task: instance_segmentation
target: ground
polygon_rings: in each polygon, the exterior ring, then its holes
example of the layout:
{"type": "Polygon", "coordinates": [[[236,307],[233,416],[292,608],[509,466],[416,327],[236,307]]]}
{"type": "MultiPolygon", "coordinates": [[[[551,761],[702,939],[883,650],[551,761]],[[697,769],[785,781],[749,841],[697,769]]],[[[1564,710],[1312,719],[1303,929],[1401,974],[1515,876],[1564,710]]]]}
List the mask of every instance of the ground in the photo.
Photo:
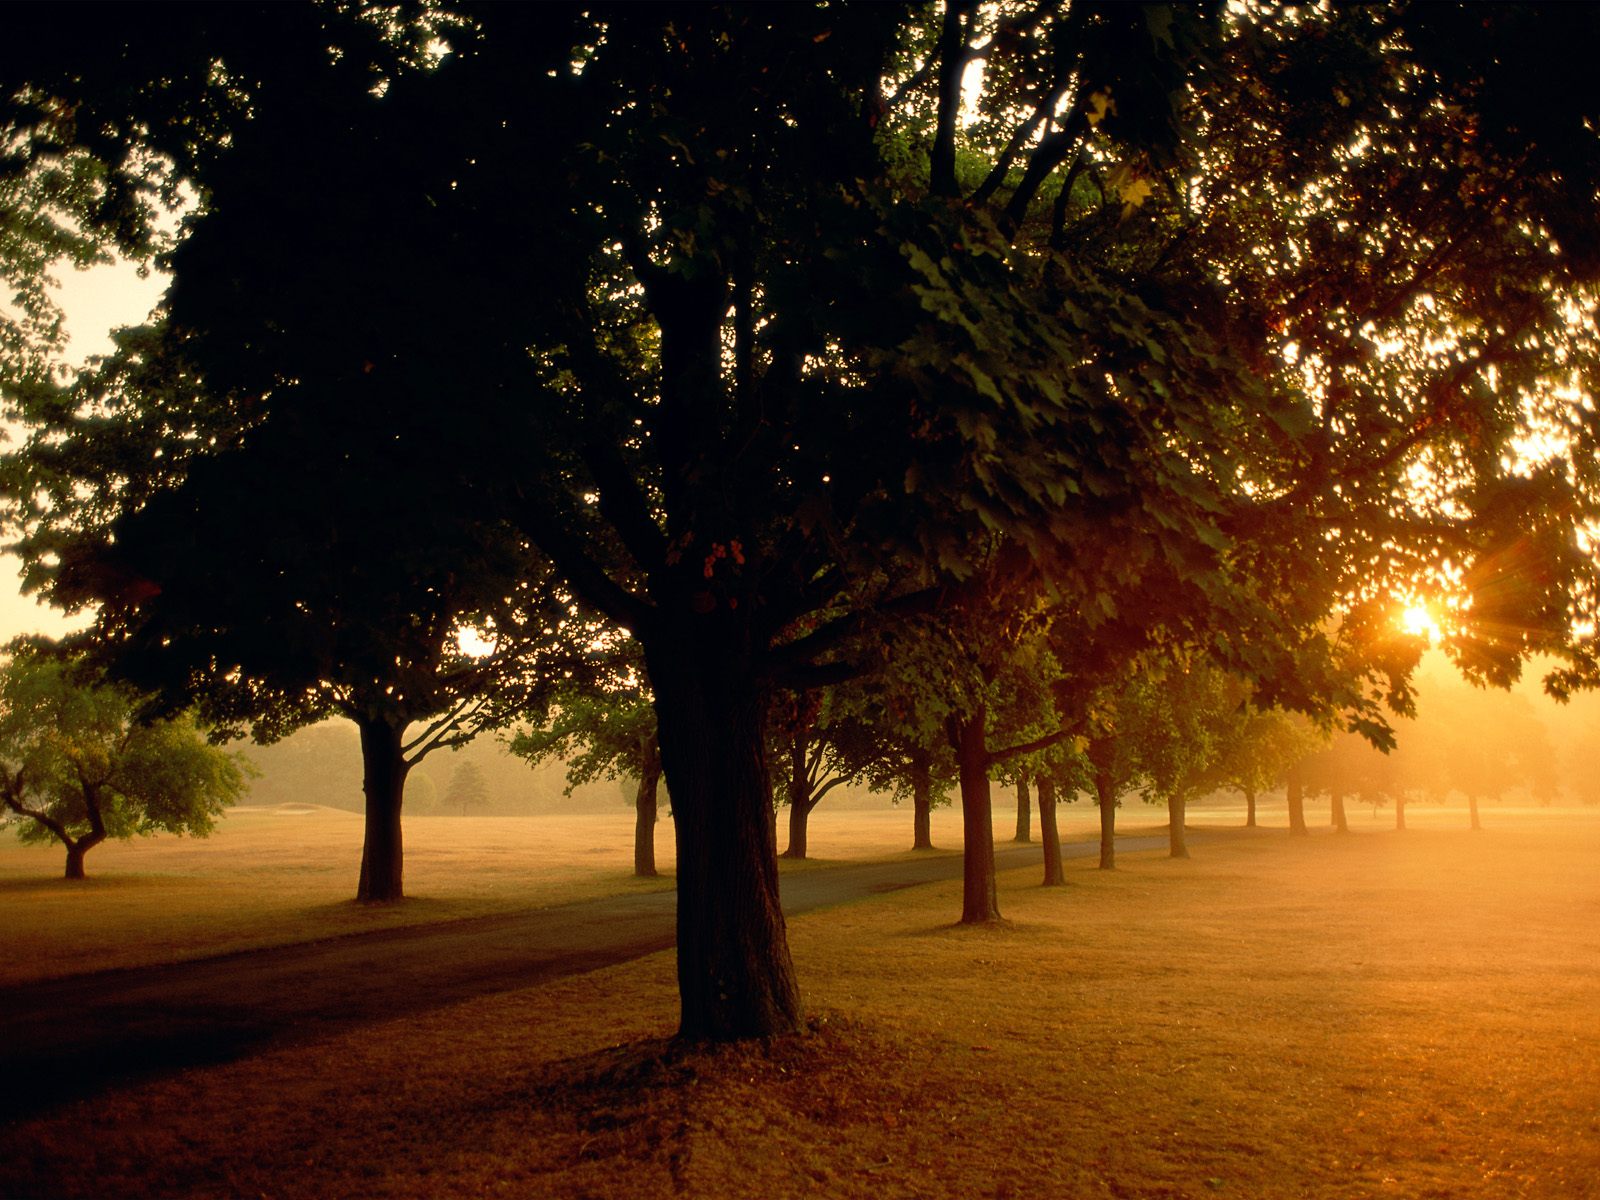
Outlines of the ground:
{"type": "MultiPolygon", "coordinates": [[[[1281,829],[1196,831],[1192,861],[1128,854],[1112,874],[1071,862],[1066,889],[1040,890],[1034,869],[1003,875],[1000,902],[1011,923],[991,930],[958,928],[959,884],[918,887],[792,920],[790,937],[814,1025],[807,1035],[727,1049],[672,1046],[674,967],[668,953],[530,989],[470,1001],[112,1091],[0,1130],[0,1193],[7,1196],[540,1197],[1097,1197],[1600,1197],[1600,812],[1490,810],[1484,833],[1460,829],[1462,813],[1413,808],[1405,834],[1360,816],[1356,833],[1292,839],[1281,829]]],[[[850,813],[834,827],[848,841],[850,813]]]]}

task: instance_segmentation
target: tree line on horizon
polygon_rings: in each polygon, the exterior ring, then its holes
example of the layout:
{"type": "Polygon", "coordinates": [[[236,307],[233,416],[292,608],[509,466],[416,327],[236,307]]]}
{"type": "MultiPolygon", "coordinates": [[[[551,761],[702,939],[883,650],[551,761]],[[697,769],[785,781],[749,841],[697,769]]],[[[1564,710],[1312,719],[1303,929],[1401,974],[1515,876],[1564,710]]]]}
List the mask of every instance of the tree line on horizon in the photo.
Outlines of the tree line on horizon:
{"type": "Polygon", "coordinates": [[[539,757],[566,712],[649,718],[676,833],[681,1034],[731,1039],[797,1029],[803,1013],[778,901],[773,787],[806,813],[830,783],[811,738],[824,721],[912,799],[937,775],[955,779],[965,827],[963,922],[996,921],[991,780],[1021,771],[1052,795],[1086,785],[1102,799],[1141,771],[1171,804],[1174,831],[1210,725],[1283,712],[1389,746],[1424,645],[1395,621],[1405,605],[1431,603],[1450,659],[1469,680],[1506,687],[1537,654],[1557,695],[1596,683],[1596,565],[1587,541],[1600,495],[1594,404],[1600,114],[1578,80],[1599,19],[1590,7],[1394,3],[1333,8],[950,2],[938,5],[244,5],[192,10],[180,30],[113,9],[74,23],[42,6],[0,53],[5,275],[20,302],[0,327],[6,405],[30,433],[0,468],[0,492],[33,588],[64,609],[96,612],[68,649],[149,697],[147,718],[193,709],[210,728],[272,741],[334,715],[355,723],[362,746],[367,831],[357,895],[375,903],[403,896],[400,810],[407,775],[428,753],[522,722],[539,757]],[[76,377],[51,368],[61,332],[43,281],[53,261],[91,262],[115,249],[172,273],[159,317],[76,377]],[[192,195],[177,235],[161,221],[192,195]]]}

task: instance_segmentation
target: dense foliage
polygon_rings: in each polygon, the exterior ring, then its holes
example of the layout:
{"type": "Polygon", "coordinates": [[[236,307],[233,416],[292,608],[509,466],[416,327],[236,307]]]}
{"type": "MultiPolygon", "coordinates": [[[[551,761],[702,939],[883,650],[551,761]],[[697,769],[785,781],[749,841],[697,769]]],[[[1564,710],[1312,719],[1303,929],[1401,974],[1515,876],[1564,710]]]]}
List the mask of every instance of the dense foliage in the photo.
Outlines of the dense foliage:
{"type": "Polygon", "coordinates": [[[108,838],[130,838],[160,831],[203,836],[211,831],[218,815],[241,794],[245,776],[237,757],[212,745],[190,719],[180,717],[148,723],[135,720],[137,700],[119,687],[77,681],[71,665],[18,645],[0,673],[0,801],[23,842],[53,840],[67,848],[66,877],[83,878],[86,852],[108,838]]]}

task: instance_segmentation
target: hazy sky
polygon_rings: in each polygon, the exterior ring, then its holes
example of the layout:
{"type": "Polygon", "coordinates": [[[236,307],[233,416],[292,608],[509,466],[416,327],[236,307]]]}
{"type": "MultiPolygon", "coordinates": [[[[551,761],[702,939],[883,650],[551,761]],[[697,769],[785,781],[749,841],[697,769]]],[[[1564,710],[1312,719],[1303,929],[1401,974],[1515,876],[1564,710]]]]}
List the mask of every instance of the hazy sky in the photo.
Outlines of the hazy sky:
{"type": "MultiPolygon", "coordinates": [[[[118,264],[77,271],[67,268],[57,272],[62,285],[57,295],[65,311],[70,339],[66,357],[75,364],[110,350],[109,331],[117,326],[140,323],[155,305],[165,284],[163,279],[155,275],[141,281],[132,265],[118,264]]],[[[20,563],[14,555],[0,553],[0,645],[22,633],[41,632],[55,636],[70,627],[61,613],[20,594],[20,563]]],[[[7,435],[14,439],[18,434],[12,429],[7,435]]]]}

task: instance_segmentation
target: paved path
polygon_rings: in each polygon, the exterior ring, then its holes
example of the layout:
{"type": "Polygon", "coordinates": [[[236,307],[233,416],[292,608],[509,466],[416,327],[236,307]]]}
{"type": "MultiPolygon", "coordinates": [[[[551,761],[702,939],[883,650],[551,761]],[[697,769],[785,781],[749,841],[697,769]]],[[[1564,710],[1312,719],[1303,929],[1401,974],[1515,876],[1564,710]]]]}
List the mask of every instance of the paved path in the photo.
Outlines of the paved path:
{"type": "MultiPolygon", "coordinates": [[[[201,1064],[231,1060],[268,1046],[317,1038],[351,1027],[596,969],[672,947],[674,940],[674,894],[669,891],[619,896],[515,913],[352,935],[164,965],[81,975],[0,990],[4,1035],[0,1042],[0,1121],[95,1092],[112,1083],[201,1064]]],[[[961,875],[961,855],[946,853],[914,858],[795,871],[780,880],[784,912],[792,915],[961,875]]],[[[1043,865],[1038,845],[997,849],[997,870],[1043,865]]],[[[1117,839],[1119,853],[1163,847],[1165,836],[1117,839]]],[[[1096,854],[1096,843],[1067,843],[1064,858],[1096,854]]]]}

